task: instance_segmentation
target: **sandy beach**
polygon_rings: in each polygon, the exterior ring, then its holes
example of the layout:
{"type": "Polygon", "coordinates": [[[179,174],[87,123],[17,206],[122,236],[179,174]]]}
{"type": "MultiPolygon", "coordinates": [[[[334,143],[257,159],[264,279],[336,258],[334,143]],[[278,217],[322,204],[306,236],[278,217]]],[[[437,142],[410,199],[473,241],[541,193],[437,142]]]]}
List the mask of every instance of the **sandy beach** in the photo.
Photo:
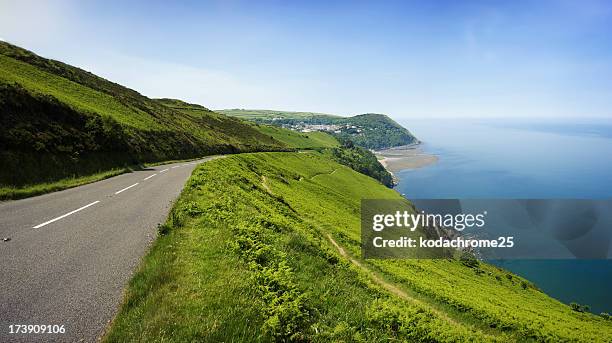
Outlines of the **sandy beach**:
{"type": "Polygon", "coordinates": [[[437,162],[438,158],[437,156],[425,153],[421,149],[420,145],[416,144],[412,145],[402,146],[383,150],[377,151],[375,153],[379,159],[380,163],[388,170],[392,173],[406,169],[414,169],[423,167],[437,162]]]}

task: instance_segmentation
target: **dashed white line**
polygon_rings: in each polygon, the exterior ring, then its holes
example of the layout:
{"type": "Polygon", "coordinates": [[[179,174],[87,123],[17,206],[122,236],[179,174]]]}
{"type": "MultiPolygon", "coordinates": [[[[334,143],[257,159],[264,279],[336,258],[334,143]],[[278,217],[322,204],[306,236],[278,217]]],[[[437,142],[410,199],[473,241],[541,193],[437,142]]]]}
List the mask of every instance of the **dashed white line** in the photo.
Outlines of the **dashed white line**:
{"type": "Polygon", "coordinates": [[[124,191],[133,187],[134,187],[140,183],[136,183],[134,184],[129,186],[118,191],[114,193],[116,195],[124,191]]]}
{"type": "Polygon", "coordinates": [[[35,226],[32,228],[37,229],[51,223],[64,218],[77,212],[99,203],[101,201],[96,201],[91,203],[72,211],[43,223],[35,226]]]}
{"type": "Polygon", "coordinates": [[[159,172],[160,174],[165,172],[169,170],[167,167],[166,169],[162,170],[159,172]]]}
{"type": "Polygon", "coordinates": [[[143,179],[144,180],[142,181],[147,180],[157,175],[158,174],[153,174],[143,179]]]}

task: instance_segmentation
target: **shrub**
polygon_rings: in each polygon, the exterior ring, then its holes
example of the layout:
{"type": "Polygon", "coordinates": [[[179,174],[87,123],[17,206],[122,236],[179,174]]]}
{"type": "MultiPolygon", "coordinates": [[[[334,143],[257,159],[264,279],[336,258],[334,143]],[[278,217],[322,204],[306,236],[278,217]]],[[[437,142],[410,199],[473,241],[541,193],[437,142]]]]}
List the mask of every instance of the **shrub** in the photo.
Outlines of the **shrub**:
{"type": "Polygon", "coordinates": [[[459,259],[462,264],[470,268],[478,268],[480,264],[479,262],[473,254],[469,252],[465,251],[461,254],[461,255],[459,259]]]}
{"type": "Polygon", "coordinates": [[[266,317],[262,330],[265,334],[279,341],[294,341],[303,339],[306,325],[310,318],[306,294],[302,293],[293,279],[293,272],[287,263],[287,257],[285,253],[275,248],[270,242],[275,236],[275,230],[279,230],[279,226],[266,218],[253,218],[251,222],[242,223],[234,228],[234,232],[237,236],[233,246],[235,252],[245,259],[251,270],[255,272],[254,279],[257,289],[267,306],[263,311],[266,317]]]}
{"type": "Polygon", "coordinates": [[[578,312],[586,312],[590,311],[590,306],[586,305],[583,305],[573,302],[571,303],[570,304],[570,308],[575,311],[578,312]]]}

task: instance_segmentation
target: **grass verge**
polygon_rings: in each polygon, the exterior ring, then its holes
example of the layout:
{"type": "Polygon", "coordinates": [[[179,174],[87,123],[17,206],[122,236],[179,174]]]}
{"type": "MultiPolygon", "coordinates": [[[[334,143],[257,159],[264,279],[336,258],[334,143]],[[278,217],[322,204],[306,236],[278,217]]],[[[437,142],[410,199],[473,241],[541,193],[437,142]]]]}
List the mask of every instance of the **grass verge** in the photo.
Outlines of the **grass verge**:
{"type": "Polygon", "coordinates": [[[66,178],[55,182],[37,184],[33,185],[27,185],[23,187],[0,187],[0,200],[12,200],[30,197],[67,189],[102,180],[116,176],[134,170],[131,168],[126,167],[124,168],[118,168],[86,176],[66,178]]]}

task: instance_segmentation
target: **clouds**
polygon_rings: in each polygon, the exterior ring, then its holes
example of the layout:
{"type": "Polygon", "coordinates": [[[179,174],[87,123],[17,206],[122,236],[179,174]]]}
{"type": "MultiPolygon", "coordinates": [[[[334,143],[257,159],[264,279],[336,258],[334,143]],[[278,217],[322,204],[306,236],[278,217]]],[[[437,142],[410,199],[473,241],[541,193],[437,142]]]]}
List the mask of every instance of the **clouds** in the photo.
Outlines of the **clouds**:
{"type": "Polygon", "coordinates": [[[441,9],[442,3],[363,3],[358,6],[340,2],[330,6],[314,2],[293,3],[289,6],[247,2],[177,5],[170,3],[131,2],[127,4],[109,2],[26,1],[3,4],[0,14],[0,33],[8,40],[43,55],[80,66],[153,97],[174,97],[216,108],[267,108],[349,114],[380,112],[396,117],[474,117],[593,116],[612,117],[612,73],[612,25],[610,21],[610,5],[604,2],[575,3],[451,2],[441,9]]]}
{"type": "Polygon", "coordinates": [[[100,55],[94,60],[87,57],[75,62],[79,66],[98,75],[126,86],[152,98],[175,98],[203,105],[215,109],[241,107],[256,107],[267,108],[275,104],[288,105],[288,101],[295,101],[296,89],[277,82],[271,79],[254,81],[245,76],[222,70],[209,69],[171,62],[157,60],[153,58],[145,58],[122,55],[115,53],[107,52],[100,55]]]}

